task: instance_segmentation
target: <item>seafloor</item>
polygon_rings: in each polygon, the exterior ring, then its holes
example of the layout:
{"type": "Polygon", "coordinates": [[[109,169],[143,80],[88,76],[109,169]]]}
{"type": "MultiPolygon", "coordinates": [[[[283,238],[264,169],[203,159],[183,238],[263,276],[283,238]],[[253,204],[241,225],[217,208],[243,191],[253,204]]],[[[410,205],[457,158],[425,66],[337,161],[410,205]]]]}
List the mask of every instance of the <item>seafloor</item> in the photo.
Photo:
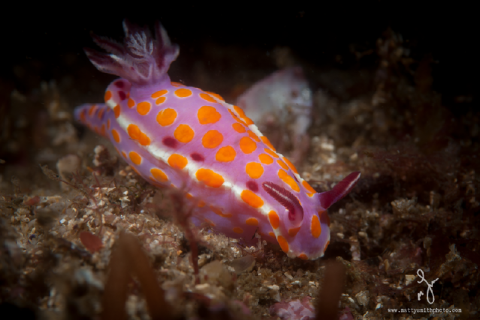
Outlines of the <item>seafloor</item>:
{"type": "MultiPolygon", "coordinates": [[[[293,64],[302,66],[313,91],[314,102],[308,154],[297,167],[301,175],[319,192],[326,191],[352,171],[361,171],[362,177],[352,193],[329,209],[332,239],[324,257],[316,261],[291,260],[277,246],[261,243],[254,247],[244,247],[241,241],[189,226],[182,219],[187,211],[177,191],[156,188],[138,176],[117,154],[108,141],[78,126],[72,119],[73,107],[85,102],[100,102],[106,87],[114,77],[99,73],[82,54],[81,46],[94,46],[88,39],[90,28],[85,26],[80,43],[71,44],[55,59],[26,52],[6,67],[2,65],[0,114],[0,318],[11,310],[18,318],[43,319],[86,319],[99,318],[112,249],[122,230],[138,237],[173,312],[190,319],[313,319],[315,313],[282,313],[273,307],[277,302],[302,300],[301,306],[319,305],[318,296],[324,285],[325,262],[332,258],[346,267],[346,280],[338,311],[342,319],[477,319],[480,315],[479,267],[480,263],[479,164],[480,110],[474,107],[478,97],[462,74],[470,74],[468,57],[452,56],[464,70],[442,70],[442,52],[457,43],[426,44],[430,38],[409,29],[405,33],[388,27],[384,20],[360,38],[325,39],[325,45],[334,46],[324,50],[319,40],[317,55],[293,42],[276,42],[280,36],[246,45],[245,37],[238,45],[234,40],[181,40],[185,30],[175,32],[176,22],[166,16],[164,23],[174,42],[181,43],[180,58],[171,66],[171,80],[218,93],[231,102],[252,84],[276,70],[293,64]],[[191,247],[185,235],[185,227],[198,245],[199,284],[195,282],[191,247]],[[416,274],[422,271],[431,288],[416,274]]],[[[149,319],[141,283],[135,276],[128,282],[126,308],[129,319],[149,319]]],[[[293,24],[309,18],[309,10],[292,13],[293,24]]],[[[118,41],[121,28],[119,17],[114,27],[118,41]]],[[[94,32],[105,35],[106,29],[97,28],[94,32]]],[[[135,258],[125,255],[122,263],[135,258]]]]}

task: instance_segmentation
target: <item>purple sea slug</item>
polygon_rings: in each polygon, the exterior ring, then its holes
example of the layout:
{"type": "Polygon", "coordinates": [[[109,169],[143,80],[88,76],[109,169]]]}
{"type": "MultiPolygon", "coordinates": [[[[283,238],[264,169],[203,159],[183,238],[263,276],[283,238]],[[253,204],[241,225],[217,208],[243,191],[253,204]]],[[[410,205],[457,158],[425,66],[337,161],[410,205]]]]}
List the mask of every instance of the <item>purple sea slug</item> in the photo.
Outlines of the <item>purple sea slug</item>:
{"type": "Polygon", "coordinates": [[[265,240],[278,244],[289,257],[298,257],[304,259],[316,259],[322,256],[330,240],[329,221],[326,209],[349,192],[360,177],[360,173],[353,172],[328,192],[318,193],[301,177],[291,162],[276,151],[269,141],[239,107],[226,103],[219,95],[170,81],[167,72],[170,64],[179,55],[179,47],[171,43],[166,32],[160,24],[156,24],[154,38],[147,28],[140,28],[125,21],[123,25],[126,37],[123,45],[104,37],[94,37],[95,42],[109,53],[102,53],[86,48],[86,54],[99,71],[120,76],[107,87],[104,104],[84,104],[75,110],[75,118],[97,133],[108,138],[125,161],[141,176],[152,184],[185,190],[188,201],[196,201],[192,221],[199,227],[208,225],[218,232],[234,238],[242,238],[248,245],[255,241],[254,234],[258,233],[265,240]]]}

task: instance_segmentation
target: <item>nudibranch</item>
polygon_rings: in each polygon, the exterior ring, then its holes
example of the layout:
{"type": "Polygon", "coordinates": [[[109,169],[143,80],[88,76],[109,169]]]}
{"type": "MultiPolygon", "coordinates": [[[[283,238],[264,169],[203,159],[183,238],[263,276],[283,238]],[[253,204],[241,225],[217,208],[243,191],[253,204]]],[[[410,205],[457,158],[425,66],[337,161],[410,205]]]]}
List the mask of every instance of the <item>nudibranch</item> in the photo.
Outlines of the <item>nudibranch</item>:
{"type": "Polygon", "coordinates": [[[305,259],[316,259],[322,256],[330,240],[328,207],[348,193],[359,179],[361,173],[353,172],[328,192],[318,193],[301,177],[290,161],[276,151],[241,108],[227,103],[217,94],[171,81],[166,71],[179,54],[178,46],[171,43],[166,31],[158,22],[155,26],[155,38],[148,29],[132,25],[126,21],[122,24],[126,35],[123,45],[107,38],[94,36],[94,41],[108,53],[102,53],[89,49],[85,49],[87,56],[98,70],[118,76],[107,88],[104,97],[105,103],[81,105],[75,111],[76,119],[97,133],[110,139],[119,154],[143,178],[154,185],[181,189],[186,191],[186,201],[191,201],[195,206],[191,220],[197,226],[211,226],[215,231],[234,238],[242,238],[246,244],[256,243],[255,232],[269,242],[278,243],[287,256],[305,259]]]}

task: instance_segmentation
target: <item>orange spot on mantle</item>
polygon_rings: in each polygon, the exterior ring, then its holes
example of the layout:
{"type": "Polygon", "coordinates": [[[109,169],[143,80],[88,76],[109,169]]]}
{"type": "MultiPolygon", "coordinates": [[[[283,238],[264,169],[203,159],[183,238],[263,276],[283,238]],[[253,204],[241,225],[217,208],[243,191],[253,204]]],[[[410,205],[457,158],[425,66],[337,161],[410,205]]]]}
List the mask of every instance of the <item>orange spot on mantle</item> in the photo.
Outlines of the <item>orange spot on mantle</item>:
{"type": "Polygon", "coordinates": [[[260,142],[260,140],[256,134],[249,130],[248,133],[251,138],[257,142],[260,142]]]}
{"type": "Polygon", "coordinates": [[[196,178],[200,181],[204,183],[204,184],[213,188],[218,188],[222,186],[224,182],[224,178],[219,174],[210,169],[208,169],[200,168],[196,173],[196,178]]]}
{"type": "Polygon", "coordinates": [[[250,178],[254,179],[258,179],[259,178],[263,175],[264,170],[262,165],[260,163],[254,162],[250,162],[246,164],[246,172],[250,178]]]}
{"type": "Polygon", "coordinates": [[[237,123],[233,123],[232,126],[235,131],[239,133],[245,133],[246,131],[245,127],[239,123],[235,122],[237,123]]]}
{"type": "Polygon", "coordinates": [[[190,142],[194,137],[194,132],[192,128],[189,125],[185,124],[181,124],[175,129],[174,134],[174,136],[179,142],[186,143],[190,142]]]}
{"type": "Polygon", "coordinates": [[[279,235],[277,238],[277,240],[283,252],[288,253],[289,249],[289,245],[287,241],[283,236],[279,235]]]}
{"type": "Polygon", "coordinates": [[[243,233],[243,229],[239,227],[235,227],[234,226],[233,231],[238,234],[242,234],[243,233]]]}
{"type": "Polygon", "coordinates": [[[166,97],[159,97],[155,102],[157,106],[165,102],[166,101],[166,97]]]}
{"type": "Polygon", "coordinates": [[[300,188],[296,182],[294,178],[293,178],[285,171],[281,169],[279,169],[278,174],[279,178],[288,185],[289,185],[291,189],[297,192],[301,191],[300,190],[300,188]]]}
{"type": "Polygon", "coordinates": [[[251,191],[249,190],[243,190],[241,194],[241,197],[243,201],[249,205],[254,208],[259,208],[263,206],[264,202],[260,197],[251,191]]]}
{"type": "Polygon", "coordinates": [[[180,169],[180,170],[184,168],[188,164],[188,160],[184,156],[177,154],[173,154],[169,157],[168,162],[168,164],[173,168],[180,169]]]}
{"type": "Polygon", "coordinates": [[[137,106],[137,112],[141,115],[143,116],[148,114],[151,108],[151,103],[147,101],[143,101],[145,102],[140,102],[137,106]]]}
{"type": "Polygon", "coordinates": [[[229,218],[233,216],[232,215],[231,213],[224,213],[222,209],[221,208],[217,208],[217,207],[212,206],[210,207],[213,212],[218,215],[225,218],[229,218]]]}
{"type": "Polygon", "coordinates": [[[154,92],[151,96],[152,99],[156,99],[168,93],[168,90],[164,89],[162,90],[161,90],[154,92]]]}
{"type": "Polygon", "coordinates": [[[152,168],[150,171],[152,175],[155,179],[156,180],[160,182],[164,182],[168,181],[168,178],[164,171],[160,169],[156,168],[152,168]]]}
{"type": "Polygon", "coordinates": [[[308,260],[308,256],[304,253],[303,253],[299,255],[298,254],[298,258],[302,259],[303,260],[308,260]]]}
{"type": "Polygon", "coordinates": [[[104,101],[106,102],[112,98],[112,94],[111,91],[106,91],[105,95],[104,96],[104,101]]]}
{"type": "Polygon", "coordinates": [[[277,162],[284,170],[288,170],[289,169],[287,165],[281,160],[277,160],[277,162]]]}
{"type": "Polygon", "coordinates": [[[290,228],[288,231],[289,236],[293,237],[296,236],[296,235],[300,229],[302,227],[297,227],[295,228],[290,228]]]}
{"type": "Polygon", "coordinates": [[[121,113],[121,109],[120,105],[116,105],[113,109],[115,117],[116,118],[118,118],[119,117],[121,113]]]}
{"type": "Polygon", "coordinates": [[[204,93],[200,93],[199,96],[203,99],[209,102],[216,103],[218,102],[208,94],[204,93]]]}
{"type": "Polygon", "coordinates": [[[129,152],[129,157],[132,162],[136,165],[140,165],[142,162],[142,158],[137,152],[133,151],[129,152]]]}
{"type": "Polygon", "coordinates": [[[265,148],[264,147],[264,151],[270,155],[275,158],[279,158],[279,156],[274,152],[269,149],[265,148]]]}
{"type": "Polygon", "coordinates": [[[246,219],[245,223],[248,225],[253,226],[258,226],[259,224],[258,219],[252,217],[247,219],[246,219]]]}
{"type": "Polygon", "coordinates": [[[111,130],[112,136],[115,142],[120,143],[120,136],[118,132],[114,129],[111,130]]]}
{"type": "Polygon", "coordinates": [[[224,146],[226,147],[221,147],[217,152],[215,157],[216,161],[223,162],[230,162],[234,160],[236,156],[236,152],[234,148],[230,146],[224,146]]]}
{"type": "Polygon", "coordinates": [[[184,98],[188,97],[192,95],[192,91],[188,89],[184,88],[179,88],[181,89],[177,89],[174,94],[176,96],[180,98],[184,98]]]}
{"type": "Polygon", "coordinates": [[[206,91],[206,93],[210,94],[209,95],[214,97],[218,99],[219,100],[224,101],[224,99],[218,94],[211,92],[206,91]]]}
{"type": "Polygon", "coordinates": [[[172,124],[175,120],[177,117],[177,113],[174,109],[170,108],[166,108],[166,109],[160,111],[157,115],[156,119],[158,124],[160,124],[162,126],[168,126],[172,124]]]}
{"type": "Polygon", "coordinates": [[[311,187],[307,181],[304,180],[303,179],[302,184],[307,191],[314,193],[316,193],[316,190],[311,187]]]}
{"type": "Polygon", "coordinates": [[[272,157],[266,154],[260,154],[258,157],[261,163],[266,164],[268,165],[273,163],[273,161],[272,157]]]}
{"type": "Polygon", "coordinates": [[[239,142],[240,148],[245,154],[249,154],[255,151],[257,147],[256,143],[249,137],[242,137],[239,142]]]}
{"type": "Polygon", "coordinates": [[[209,130],[202,138],[202,144],[205,148],[212,149],[217,147],[221,144],[223,140],[223,136],[219,131],[215,130],[209,130]]]}
{"type": "Polygon", "coordinates": [[[198,111],[197,116],[200,124],[204,125],[207,124],[213,124],[217,122],[221,119],[221,115],[214,107],[208,106],[202,106],[198,111]]]}
{"type": "Polygon", "coordinates": [[[318,238],[321,234],[321,225],[319,219],[317,215],[313,215],[311,221],[311,226],[310,230],[312,235],[314,238],[318,238]]]}
{"type": "Polygon", "coordinates": [[[268,215],[269,220],[272,227],[272,228],[276,229],[278,228],[280,224],[280,220],[278,214],[274,211],[273,210],[269,212],[268,215]]]}
{"type": "Polygon", "coordinates": [[[260,138],[264,144],[268,146],[272,151],[276,151],[276,150],[271,143],[267,137],[263,136],[261,137],[260,138]]]}
{"type": "Polygon", "coordinates": [[[284,157],[282,158],[289,167],[294,173],[298,174],[298,172],[294,165],[286,158],[284,157]]]}

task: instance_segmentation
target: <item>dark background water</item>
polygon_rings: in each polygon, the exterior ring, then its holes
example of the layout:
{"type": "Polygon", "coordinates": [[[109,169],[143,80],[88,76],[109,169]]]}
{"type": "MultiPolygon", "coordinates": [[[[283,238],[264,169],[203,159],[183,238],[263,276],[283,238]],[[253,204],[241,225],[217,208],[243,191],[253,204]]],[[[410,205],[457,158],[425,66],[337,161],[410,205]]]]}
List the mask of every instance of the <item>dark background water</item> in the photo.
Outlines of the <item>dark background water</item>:
{"type": "MultiPolygon", "coordinates": [[[[337,68],[349,68],[358,65],[351,53],[352,48],[359,51],[375,48],[375,41],[389,27],[404,37],[406,47],[412,50],[411,55],[419,61],[426,54],[432,54],[433,88],[441,93],[446,103],[459,95],[470,95],[474,93],[478,57],[476,23],[474,6],[458,3],[445,5],[410,2],[359,1],[325,2],[306,5],[296,1],[268,6],[259,2],[225,2],[221,5],[213,5],[202,2],[162,2],[138,3],[132,1],[122,4],[113,2],[104,7],[78,2],[65,3],[61,6],[10,4],[9,10],[4,10],[0,22],[2,28],[0,76],[3,94],[6,87],[15,88],[21,92],[27,92],[37,87],[41,81],[60,78],[66,74],[76,75],[79,67],[92,68],[81,49],[86,46],[95,47],[90,37],[91,32],[121,40],[123,36],[121,22],[125,17],[135,23],[153,26],[154,20],[161,20],[173,42],[180,44],[183,65],[198,58],[203,44],[214,43],[225,46],[249,46],[264,49],[266,54],[276,46],[288,46],[303,60],[318,65],[332,65],[337,68]],[[338,56],[343,58],[339,64],[338,56]]],[[[372,65],[376,62],[363,59],[360,63],[372,65]]]]}

